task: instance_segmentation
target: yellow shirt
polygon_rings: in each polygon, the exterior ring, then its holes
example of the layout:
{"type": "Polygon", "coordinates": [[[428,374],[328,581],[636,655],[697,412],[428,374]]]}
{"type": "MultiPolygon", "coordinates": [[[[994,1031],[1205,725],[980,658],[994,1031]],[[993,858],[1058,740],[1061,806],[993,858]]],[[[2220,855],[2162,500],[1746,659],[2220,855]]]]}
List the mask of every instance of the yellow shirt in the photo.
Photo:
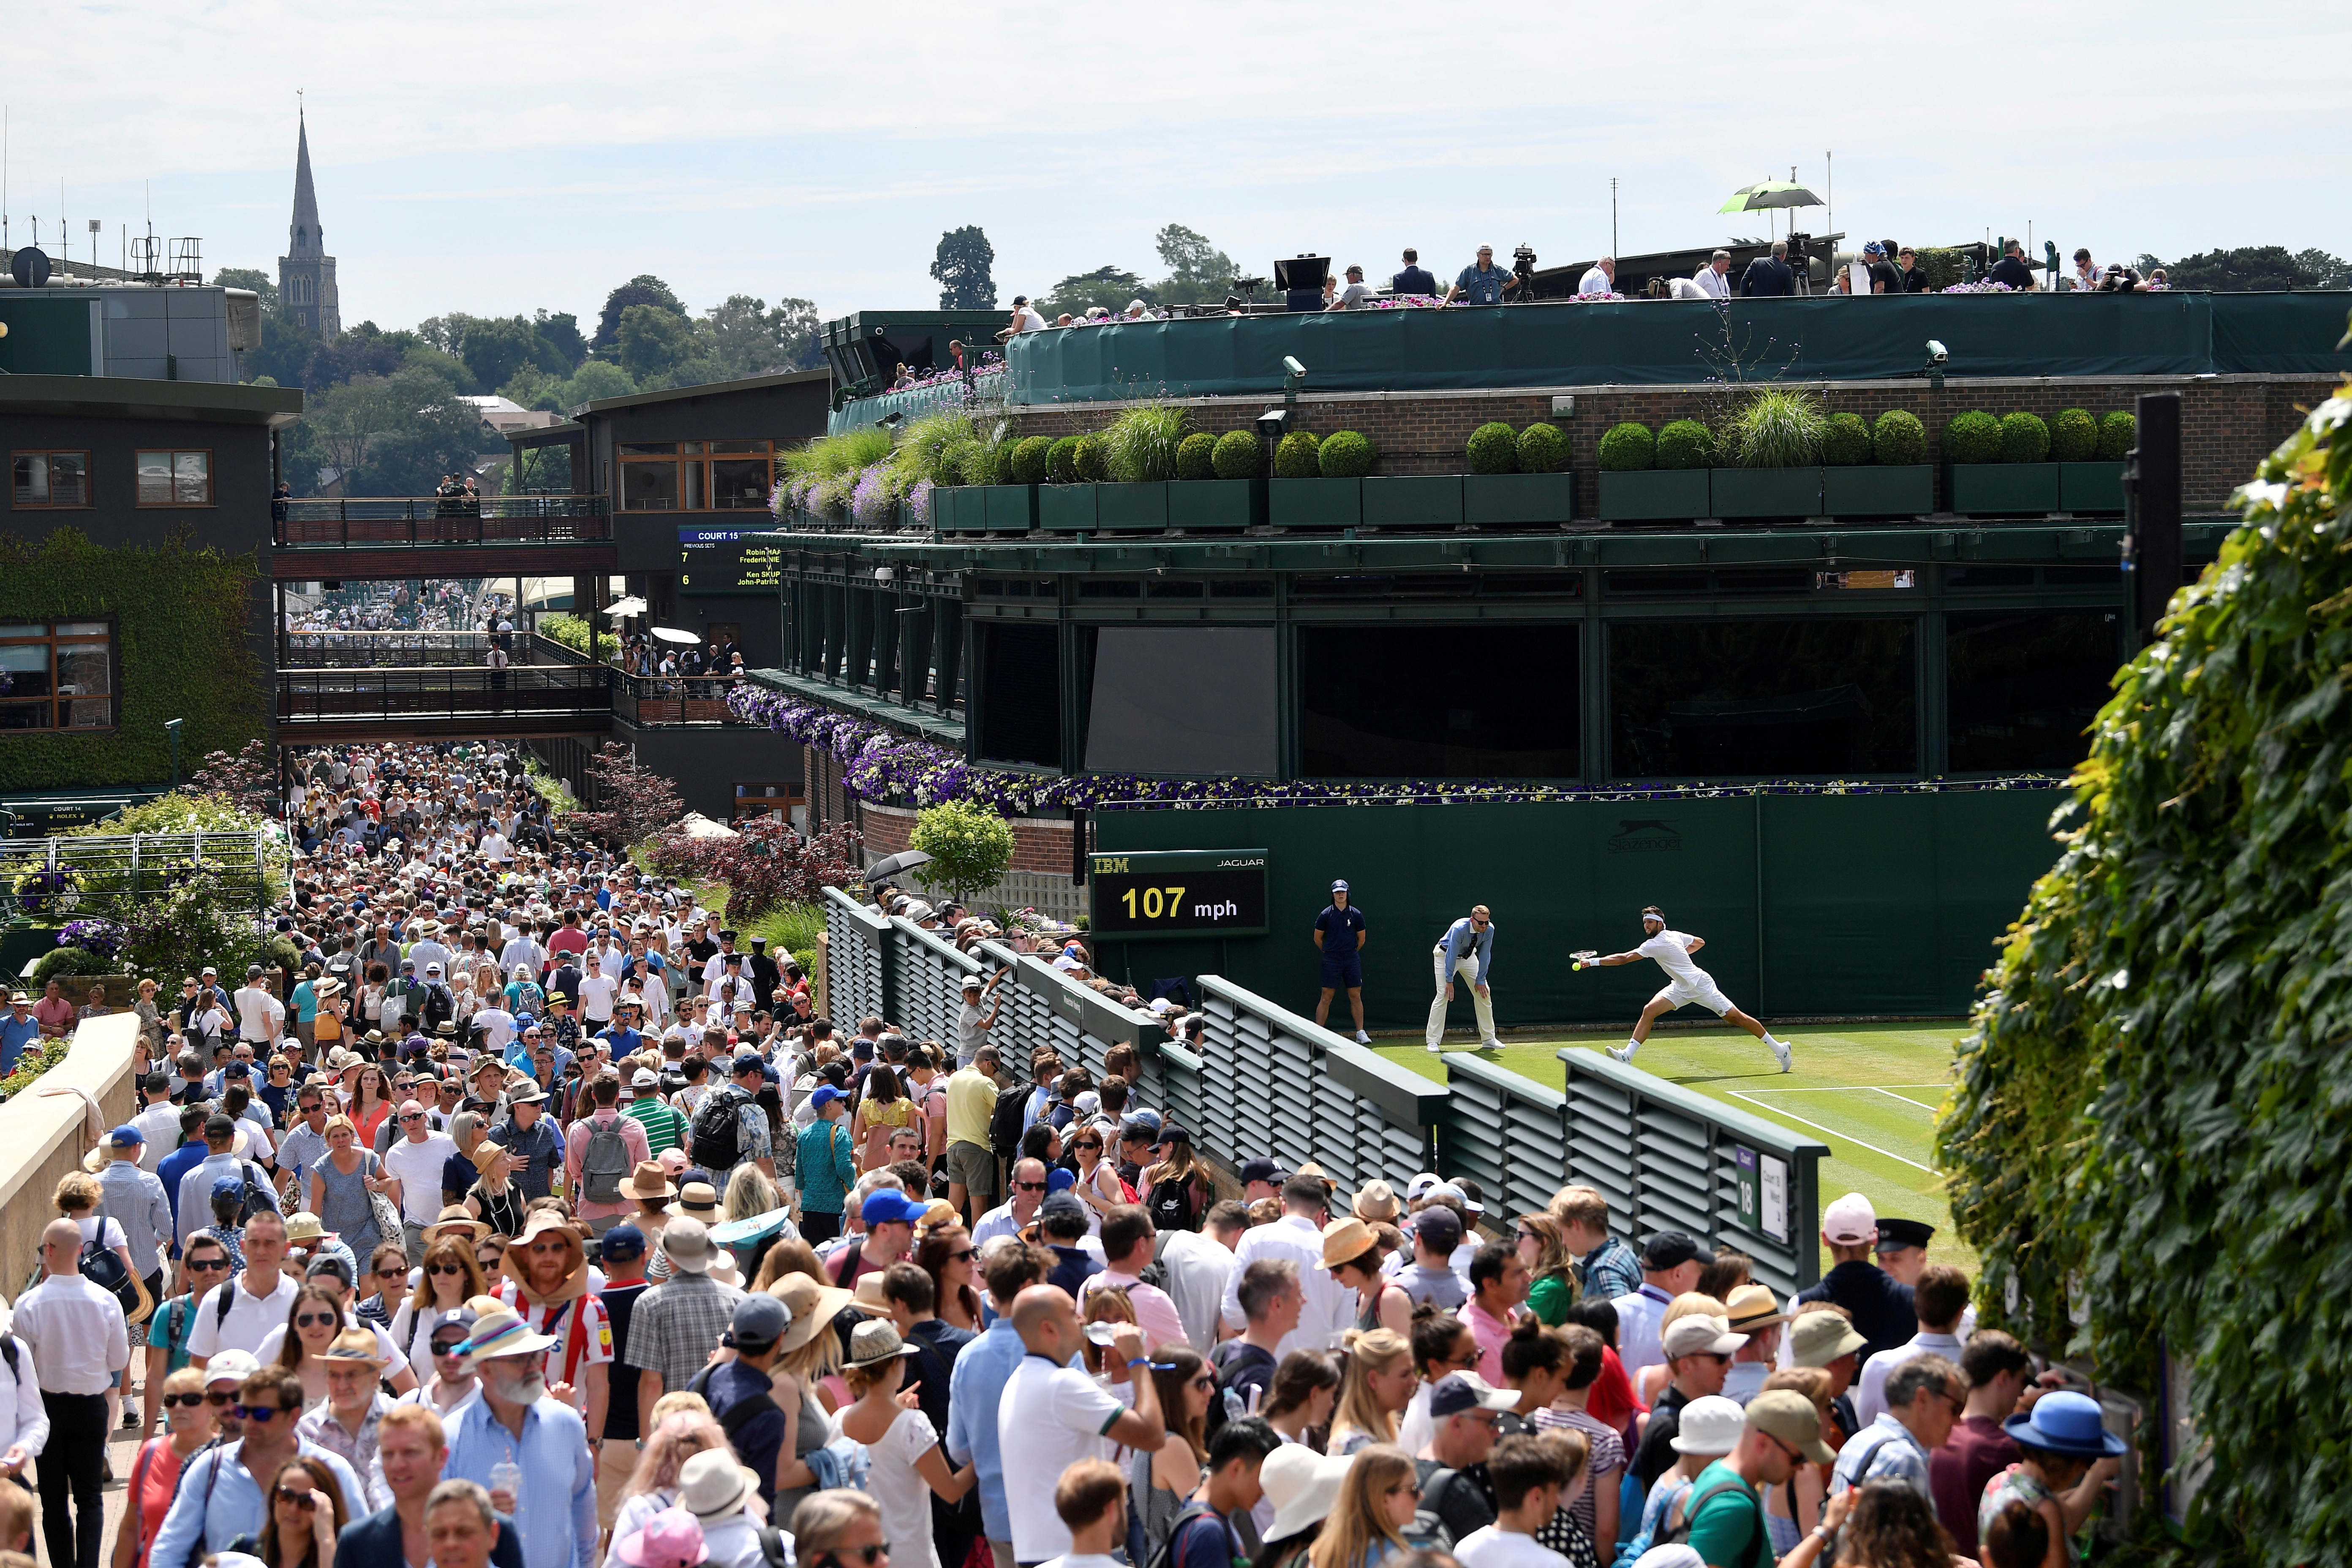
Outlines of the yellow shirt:
{"type": "Polygon", "coordinates": [[[966,1142],[986,1149],[991,1148],[989,1131],[999,1092],[996,1083],[974,1068],[963,1068],[949,1077],[946,1087],[948,1139],[950,1143],[966,1142]]]}

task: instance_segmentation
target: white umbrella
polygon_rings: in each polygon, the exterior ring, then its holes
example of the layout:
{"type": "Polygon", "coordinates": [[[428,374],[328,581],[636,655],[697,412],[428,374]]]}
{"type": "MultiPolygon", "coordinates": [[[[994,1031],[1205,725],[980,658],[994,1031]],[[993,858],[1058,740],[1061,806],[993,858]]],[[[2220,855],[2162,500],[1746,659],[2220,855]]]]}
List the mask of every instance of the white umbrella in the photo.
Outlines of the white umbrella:
{"type": "Polygon", "coordinates": [[[684,836],[690,839],[730,839],[740,836],[736,830],[709,818],[701,814],[689,812],[681,820],[679,826],[684,836]]]}
{"type": "Polygon", "coordinates": [[[604,615],[614,619],[644,615],[648,609],[647,602],[642,596],[629,595],[614,602],[605,608],[604,615]]]}
{"type": "Polygon", "coordinates": [[[693,633],[676,628],[656,626],[650,629],[650,636],[656,639],[673,644],[691,646],[698,644],[702,639],[693,633]]]}

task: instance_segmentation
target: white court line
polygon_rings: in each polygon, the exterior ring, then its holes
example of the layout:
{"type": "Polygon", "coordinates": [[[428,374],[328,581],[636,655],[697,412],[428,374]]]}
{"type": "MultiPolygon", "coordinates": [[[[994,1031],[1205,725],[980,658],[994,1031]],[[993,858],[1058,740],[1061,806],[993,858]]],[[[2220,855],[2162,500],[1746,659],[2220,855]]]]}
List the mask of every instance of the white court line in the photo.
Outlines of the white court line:
{"type": "Polygon", "coordinates": [[[1949,1089],[1948,1083],[1922,1083],[1918,1084],[1885,1086],[1831,1086],[1768,1089],[1752,1092],[1770,1094],[1834,1092],[1853,1092],[1865,1088],[1884,1092],[1889,1089],[1949,1089]]]}
{"type": "MultiPolygon", "coordinates": [[[[1887,1089],[1871,1086],[1871,1091],[1880,1093],[1906,1105],[1934,1112],[1938,1108],[1923,1104],[1904,1095],[1895,1093],[1887,1089]]],[[[1928,1086],[1897,1086],[1901,1087],[1930,1087],[1928,1086]]]]}
{"type": "Polygon", "coordinates": [[[1731,1098],[1745,1100],[1759,1109],[1770,1110],[1774,1114],[1801,1123],[1934,1176],[1941,1173],[1932,1168],[1853,1137],[1841,1129],[1833,1129],[1769,1105],[1744,1091],[1729,1091],[1731,1098]]]}

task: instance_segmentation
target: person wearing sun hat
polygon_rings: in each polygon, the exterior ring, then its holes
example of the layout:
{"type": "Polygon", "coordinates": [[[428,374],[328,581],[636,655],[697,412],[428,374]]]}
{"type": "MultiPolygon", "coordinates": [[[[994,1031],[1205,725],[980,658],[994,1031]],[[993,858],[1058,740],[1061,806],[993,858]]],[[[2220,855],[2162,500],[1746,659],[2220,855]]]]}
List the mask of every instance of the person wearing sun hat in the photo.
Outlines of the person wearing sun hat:
{"type": "Polygon", "coordinates": [[[2129,1445],[2105,1428],[2101,1405],[2090,1396],[2066,1389],[2043,1394],[2028,1412],[2007,1418],[2001,1428],[2018,1447],[2019,1462],[1984,1489],[1975,1520],[1980,1540],[2010,1503],[2021,1503],[2042,1518],[2053,1543],[2071,1537],[2117,1470],[2129,1445]]]}
{"type": "MultiPolygon", "coordinates": [[[[712,1555],[699,1520],[682,1504],[659,1511],[636,1531],[614,1542],[612,1558],[630,1568],[692,1568],[718,1561],[712,1555]]],[[[722,1450],[709,1450],[694,1457],[699,1458],[723,1458],[731,1465],[732,1458],[722,1450]]]]}
{"type": "Polygon", "coordinates": [[[940,1568],[930,1531],[933,1495],[950,1507],[957,1505],[977,1479],[974,1464],[951,1470],[932,1425],[920,1409],[903,1406],[897,1397],[908,1376],[909,1361],[920,1349],[906,1342],[887,1316],[859,1323],[851,1333],[844,1375],[856,1399],[836,1414],[840,1434],[866,1447],[871,1466],[866,1489],[880,1506],[887,1538],[907,1543],[908,1568],[940,1568]]]}
{"type": "Polygon", "coordinates": [[[589,1267],[578,1224],[551,1209],[533,1209],[506,1254],[506,1276],[493,1291],[500,1301],[517,1310],[530,1330],[554,1342],[542,1370],[549,1385],[569,1384],[592,1433],[602,1435],[614,1357],[610,1320],[599,1296],[589,1291],[589,1267]]]}
{"type": "Polygon", "coordinates": [[[709,1560],[717,1568],[754,1568],[762,1562],[760,1525],[745,1511],[750,1500],[757,1495],[756,1479],[730,1448],[720,1447],[691,1455],[680,1468],[676,1505],[692,1515],[702,1530],[709,1560]]]}
{"type": "Polygon", "coordinates": [[[336,1454],[349,1463],[366,1489],[364,1498],[347,1500],[353,1515],[374,1512],[390,1504],[390,1494],[371,1473],[377,1450],[379,1422],[392,1404],[381,1390],[380,1378],[386,1364],[373,1331],[364,1327],[343,1330],[331,1341],[320,1359],[325,1363],[329,1392],[327,1401],[305,1413],[296,1423],[296,1435],[305,1442],[336,1454]]]}
{"type": "Polygon", "coordinates": [[[461,1344],[483,1381],[479,1395],[449,1416],[446,1479],[470,1480],[490,1490],[498,1510],[512,1515],[523,1546],[525,1568],[593,1568],[593,1545],[598,1536],[593,1455],[579,1412],[548,1395],[544,1362],[561,1342],[534,1331],[509,1307],[500,1304],[482,1312],[469,1339],[461,1344]],[[529,1480],[519,1494],[492,1485],[493,1467],[512,1462],[529,1480]]]}
{"type": "MultiPolygon", "coordinates": [[[[1682,1510],[1688,1525],[1686,1542],[1702,1562],[1728,1568],[1774,1562],[1768,1523],[1758,1490],[1786,1485],[1801,1463],[1828,1463],[1835,1457],[1820,1436],[1819,1415],[1809,1398],[1795,1390],[1776,1390],[1756,1395],[1740,1419],[1738,1437],[1728,1452],[1702,1469],[1691,1484],[1682,1510]]],[[[1809,1543],[1802,1542],[1786,1560],[1799,1565],[1814,1562],[1844,1510],[1832,1505],[1809,1543]]],[[[1709,1400],[1694,1401],[1690,1408],[1702,1414],[1710,1426],[1717,1413],[1709,1400]]]]}

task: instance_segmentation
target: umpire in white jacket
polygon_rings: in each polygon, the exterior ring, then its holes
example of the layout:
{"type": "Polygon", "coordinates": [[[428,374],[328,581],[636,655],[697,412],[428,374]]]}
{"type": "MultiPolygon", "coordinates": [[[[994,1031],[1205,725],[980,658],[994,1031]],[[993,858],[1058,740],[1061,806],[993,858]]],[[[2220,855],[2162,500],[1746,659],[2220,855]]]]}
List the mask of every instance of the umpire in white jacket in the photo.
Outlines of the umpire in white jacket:
{"type": "Polygon", "coordinates": [[[1467,916],[1454,922],[1433,951],[1435,987],[1426,1034],[1427,1050],[1441,1051],[1448,1007],[1454,999],[1456,978],[1469,981],[1481,1047],[1499,1047],[1501,1043],[1496,1038],[1489,978],[1495,929],[1486,906],[1475,906],[1467,916]]]}

